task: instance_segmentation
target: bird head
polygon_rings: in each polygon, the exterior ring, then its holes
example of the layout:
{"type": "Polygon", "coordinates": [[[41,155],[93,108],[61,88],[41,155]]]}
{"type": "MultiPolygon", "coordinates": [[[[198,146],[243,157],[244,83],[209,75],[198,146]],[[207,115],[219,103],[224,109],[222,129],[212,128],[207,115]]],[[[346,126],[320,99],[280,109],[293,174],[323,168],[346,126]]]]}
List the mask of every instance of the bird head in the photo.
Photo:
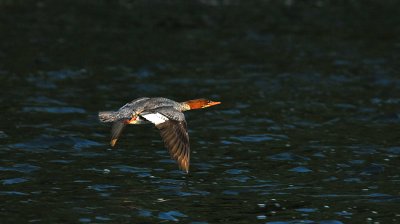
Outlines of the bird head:
{"type": "Polygon", "coordinates": [[[216,101],[212,101],[207,99],[200,98],[202,99],[197,99],[186,101],[185,103],[189,106],[191,110],[194,109],[199,109],[206,108],[208,107],[217,105],[221,103],[221,102],[216,101]]]}

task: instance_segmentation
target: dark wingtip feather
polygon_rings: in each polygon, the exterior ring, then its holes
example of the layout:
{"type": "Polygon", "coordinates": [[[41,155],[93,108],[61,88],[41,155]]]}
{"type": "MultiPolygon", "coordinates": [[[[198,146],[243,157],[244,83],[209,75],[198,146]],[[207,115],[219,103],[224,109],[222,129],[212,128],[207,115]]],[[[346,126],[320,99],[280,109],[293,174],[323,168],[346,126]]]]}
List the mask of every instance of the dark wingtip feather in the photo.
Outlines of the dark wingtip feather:
{"type": "Polygon", "coordinates": [[[163,123],[156,125],[156,126],[160,131],[161,136],[164,142],[167,149],[169,150],[171,157],[177,161],[180,169],[187,173],[189,172],[190,158],[190,152],[189,137],[187,132],[186,123],[185,121],[178,121],[170,120],[163,123]]]}
{"type": "Polygon", "coordinates": [[[114,147],[123,130],[123,128],[127,125],[122,121],[116,121],[118,122],[114,122],[111,129],[111,139],[110,144],[113,148],[114,147]]]}

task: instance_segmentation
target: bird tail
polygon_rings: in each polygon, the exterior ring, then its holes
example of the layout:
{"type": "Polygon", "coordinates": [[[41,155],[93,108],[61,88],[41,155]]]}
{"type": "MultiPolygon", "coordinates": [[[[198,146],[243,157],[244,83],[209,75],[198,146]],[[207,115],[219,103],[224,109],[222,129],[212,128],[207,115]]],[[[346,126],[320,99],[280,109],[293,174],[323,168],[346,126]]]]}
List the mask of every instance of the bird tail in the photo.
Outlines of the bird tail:
{"type": "Polygon", "coordinates": [[[99,120],[102,122],[113,122],[117,120],[116,112],[112,111],[102,111],[98,113],[99,120]]]}

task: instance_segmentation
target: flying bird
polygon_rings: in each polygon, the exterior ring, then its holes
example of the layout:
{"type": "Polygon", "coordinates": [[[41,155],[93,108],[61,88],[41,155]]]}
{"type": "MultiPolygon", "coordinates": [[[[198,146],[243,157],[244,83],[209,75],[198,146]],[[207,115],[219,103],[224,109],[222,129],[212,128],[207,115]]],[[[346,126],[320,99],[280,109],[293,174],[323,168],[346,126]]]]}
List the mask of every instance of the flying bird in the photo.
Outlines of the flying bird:
{"type": "Polygon", "coordinates": [[[222,103],[205,99],[196,99],[183,102],[178,102],[165,98],[158,97],[154,98],[143,97],[134,100],[126,104],[116,111],[102,111],[98,114],[100,122],[112,122],[111,137],[110,145],[114,147],[125,126],[129,124],[141,124],[152,123],[160,132],[162,139],[172,158],[176,160],[180,168],[187,173],[189,172],[190,154],[189,136],[187,130],[187,124],[183,112],[189,110],[206,108],[212,106],[222,103]]]}

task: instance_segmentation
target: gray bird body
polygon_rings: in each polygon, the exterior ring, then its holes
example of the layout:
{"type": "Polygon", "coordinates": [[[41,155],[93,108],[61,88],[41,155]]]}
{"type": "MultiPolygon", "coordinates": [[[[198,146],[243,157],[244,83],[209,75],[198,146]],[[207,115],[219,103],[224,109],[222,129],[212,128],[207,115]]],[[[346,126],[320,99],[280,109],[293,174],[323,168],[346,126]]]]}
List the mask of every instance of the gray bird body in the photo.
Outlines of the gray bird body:
{"type": "MultiPolygon", "coordinates": [[[[158,97],[154,98],[142,97],[144,98],[139,98],[132,101],[128,103],[123,106],[117,111],[105,111],[99,113],[99,117],[100,121],[105,122],[114,122],[120,120],[129,119],[133,116],[140,115],[144,111],[152,110],[163,107],[171,107],[177,112],[170,111],[169,114],[175,117],[174,113],[183,111],[188,110],[187,106],[172,100],[166,98],[158,97]]],[[[145,123],[145,121],[141,121],[145,123]]],[[[163,110],[166,111],[166,109],[163,110]]]]}
{"type": "Polygon", "coordinates": [[[105,111],[99,112],[99,120],[102,122],[112,122],[113,124],[111,130],[111,146],[114,146],[119,138],[124,128],[128,124],[138,124],[153,123],[160,133],[166,147],[169,150],[171,157],[177,161],[181,169],[187,172],[189,171],[190,153],[189,136],[187,130],[187,125],[183,111],[194,109],[199,109],[220,104],[220,102],[215,102],[204,99],[199,99],[182,102],[177,102],[166,98],[158,97],[154,98],[143,97],[134,100],[124,105],[116,111],[105,111]]]}

